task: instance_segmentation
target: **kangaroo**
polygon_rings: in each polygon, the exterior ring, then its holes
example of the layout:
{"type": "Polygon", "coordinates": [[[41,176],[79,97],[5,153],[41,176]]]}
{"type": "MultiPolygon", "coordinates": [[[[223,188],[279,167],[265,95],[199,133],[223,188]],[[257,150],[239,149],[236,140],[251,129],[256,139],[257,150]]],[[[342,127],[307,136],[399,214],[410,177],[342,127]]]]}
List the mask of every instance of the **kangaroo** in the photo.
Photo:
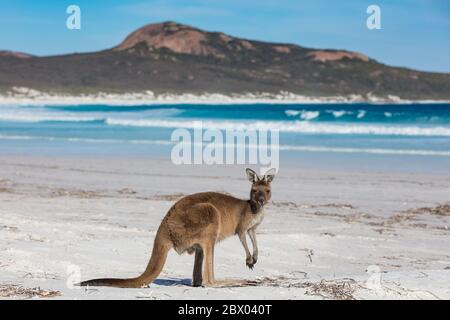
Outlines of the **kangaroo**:
{"type": "Polygon", "coordinates": [[[165,263],[169,250],[173,248],[179,255],[187,251],[190,255],[195,253],[192,286],[211,286],[218,283],[214,277],[214,248],[216,243],[235,234],[238,236],[245,250],[246,256],[246,265],[252,270],[258,259],[258,248],[256,238],[256,229],[264,218],[264,207],[271,198],[271,183],[275,174],[275,169],[271,169],[261,177],[254,171],[248,168],[246,170],[247,177],[252,184],[249,200],[242,200],[229,195],[213,192],[206,192],[189,195],[177,201],[169,210],[159,226],[154,242],[151,257],[145,270],[139,277],[124,279],[109,278],[88,280],[77,284],[81,286],[106,286],[128,288],[137,288],[145,286],[153,282],[160,273],[165,263]],[[253,250],[252,255],[247,245],[246,234],[248,234],[252,242],[253,250]]]}

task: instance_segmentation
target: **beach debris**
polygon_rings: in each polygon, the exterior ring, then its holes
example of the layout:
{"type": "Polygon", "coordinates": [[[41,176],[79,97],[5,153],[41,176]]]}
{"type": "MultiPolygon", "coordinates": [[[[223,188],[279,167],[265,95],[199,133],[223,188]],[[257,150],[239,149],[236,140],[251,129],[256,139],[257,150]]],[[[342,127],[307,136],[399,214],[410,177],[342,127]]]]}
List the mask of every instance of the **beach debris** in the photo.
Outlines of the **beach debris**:
{"type": "Polygon", "coordinates": [[[16,227],[5,225],[0,225],[0,230],[4,230],[12,232],[17,232],[20,230],[16,227]]]}
{"type": "Polygon", "coordinates": [[[450,216],[450,203],[444,203],[446,204],[442,204],[435,207],[424,207],[413,209],[407,210],[412,214],[428,214],[442,216],[450,216]]]}
{"type": "Polygon", "coordinates": [[[325,233],[321,233],[321,236],[331,237],[335,237],[336,235],[336,234],[328,232],[323,232],[325,233]]]}
{"type": "Polygon", "coordinates": [[[348,209],[356,209],[358,208],[350,204],[349,204],[331,203],[329,204],[324,204],[315,206],[318,207],[329,207],[333,208],[348,209]]]}
{"type": "Polygon", "coordinates": [[[313,254],[314,256],[314,251],[312,249],[304,248],[306,249],[301,249],[301,251],[305,251],[306,253],[306,255],[309,259],[311,264],[313,262],[312,259],[313,254]]]}
{"type": "Polygon", "coordinates": [[[76,197],[88,199],[102,197],[106,196],[101,193],[96,191],[83,190],[79,189],[62,189],[62,188],[56,190],[52,192],[50,196],[53,197],[76,197]]]}
{"type": "Polygon", "coordinates": [[[361,213],[356,213],[348,214],[345,216],[344,221],[347,223],[352,223],[359,222],[362,220],[369,220],[373,218],[374,217],[369,214],[360,212],[361,213]]]}
{"type": "Polygon", "coordinates": [[[151,200],[168,201],[174,201],[179,199],[185,196],[187,194],[179,193],[175,193],[173,194],[157,194],[144,198],[147,200],[151,200]]]}
{"type": "Polygon", "coordinates": [[[326,299],[343,300],[355,300],[353,293],[361,287],[354,279],[344,278],[345,279],[327,280],[322,280],[317,283],[303,283],[306,288],[305,294],[313,296],[320,296],[326,299]]]}
{"type": "Polygon", "coordinates": [[[280,287],[281,288],[302,288],[306,289],[305,294],[312,296],[319,296],[326,299],[343,300],[356,300],[353,295],[355,291],[363,287],[354,279],[348,278],[329,280],[324,279],[319,282],[309,282],[301,281],[297,278],[290,278],[283,276],[278,277],[264,277],[253,280],[240,280],[231,285],[218,286],[218,288],[243,287],[254,286],[280,287]]]}
{"type": "Polygon", "coordinates": [[[353,210],[358,208],[350,204],[340,203],[335,203],[317,204],[313,204],[297,203],[290,201],[285,201],[283,202],[272,202],[272,205],[279,207],[299,208],[303,209],[320,208],[330,208],[347,209],[351,209],[353,210]]]}
{"type": "Polygon", "coordinates": [[[434,207],[422,207],[409,209],[398,213],[392,216],[385,221],[384,222],[384,226],[389,226],[395,224],[409,224],[410,227],[426,229],[434,229],[448,231],[448,225],[442,224],[450,216],[450,206],[449,202],[444,204],[441,204],[434,207]],[[429,217],[428,219],[425,219],[425,215],[429,217]]]}
{"type": "Polygon", "coordinates": [[[17,285],[5,284],[0,284],[0,298],[15,298],[28,299],[36,297],[41,298],[50,298],[60,296],[61,292],[57,291],[40,289],[40,287],[30,288],[25,288],[21,286],[17,285]]]}
{"type": "Polygon", "coordinates": [[[127,188],[123,188],[117,191],[120,194],[125,194],[129,195],[138,193],[134,189],[126,187],[127,188]]]}

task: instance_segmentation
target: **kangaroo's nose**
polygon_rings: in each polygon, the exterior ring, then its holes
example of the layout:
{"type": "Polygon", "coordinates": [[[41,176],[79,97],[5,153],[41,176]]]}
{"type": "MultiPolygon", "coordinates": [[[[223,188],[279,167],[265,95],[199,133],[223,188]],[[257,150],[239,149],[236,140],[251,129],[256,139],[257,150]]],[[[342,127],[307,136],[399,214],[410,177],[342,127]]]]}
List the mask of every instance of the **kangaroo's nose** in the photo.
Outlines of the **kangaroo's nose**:
{"type": "Polygon", "coordinates": [[[257,197],[258,201],[258,202],[263,203],[265,202],[265,198],[263,194],[261,193],[259,193],[257,197]]]}

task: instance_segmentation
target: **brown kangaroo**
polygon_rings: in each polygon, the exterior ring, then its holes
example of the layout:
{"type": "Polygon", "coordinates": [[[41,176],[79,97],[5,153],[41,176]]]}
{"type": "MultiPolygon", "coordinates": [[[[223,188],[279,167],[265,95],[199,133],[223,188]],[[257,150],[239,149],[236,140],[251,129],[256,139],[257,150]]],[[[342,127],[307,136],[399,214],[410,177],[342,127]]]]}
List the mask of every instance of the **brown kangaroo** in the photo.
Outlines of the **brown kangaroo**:
{"type": "Polygon", "coordinates": [[[275,174],[275,169],[268,170],[261,178],[252,169],[246,169],[247,176],[252,184],[249,200],[241,200],[229,195],[213,192],[198,193],[184,197],[175,203],[170,209],[161,223],[156,235],[150,260],[144,272],[136,278],[122,279],[109,278],[88,280],[80,283],[81,286],[104,286],[136,288],[145,286],[153,282],[160,273],[163,267],[170,249],[174,248],[177,253],[181,254],[187,251],[190,255],[195,253],[192,286],[211,285],[217,284],[214,278],[214,247],[216,243],[237,233],[245,250],[246,256],[246,265],[252,270],[258,258],[258,250],[256,238],[256,229],[264,217],[264,207],[271,198],[271,183],[275,174]],[[247,232],[253,245],[253,255],[249,250],[246,239],[247,232]]]}

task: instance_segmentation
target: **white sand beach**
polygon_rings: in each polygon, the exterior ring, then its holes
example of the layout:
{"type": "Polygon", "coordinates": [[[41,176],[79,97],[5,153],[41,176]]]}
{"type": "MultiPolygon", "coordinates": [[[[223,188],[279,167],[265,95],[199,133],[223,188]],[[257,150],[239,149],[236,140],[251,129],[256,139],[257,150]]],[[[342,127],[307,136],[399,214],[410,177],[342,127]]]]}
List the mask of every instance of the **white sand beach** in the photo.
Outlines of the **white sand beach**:
{"type": "Polygon", "coordinates": [[[281,91],[279,93],[259,92],[250,92],[243,94],[203,93],[199,93],[195,94],[191,93],[177,94],[171,93],[156,93],[150,90],[135,92],[122,93],[100,92],[93,94],[78,94],[47,92],[25,87],[12,87],[9,91],[0,93],[0,107],[14,105],[38,106],[45,105],[49,106],[56,105],[85,105],[98,104],[124,106],[192,104],[200,105],[205,104],[215,104],[219,105],[228,104],[259,104],[263,103],[270,104],[297,104],[301,103],[314,104],[361,103],[369,103],[378,104],[382,103],[405,104],[442,104],[449,103],[449,100],[437,99],[414,99],[416,100],[403,99],[394,95],[378,96],[370,93],[365,95],[355,94],[328,96],[310,96],[295,94],[291,92],[281,91]]]}
{"type": "Polygon", "coordinates": [[[450,177],[444,174],[351,170],[289,168],[283,167],[273,183],[273,198],[266,210],[265,220],[258,229],[259,259],[253,271],[246,268],[244,250],[236,236],[218,244],[215,254],[215,272],[218,279],[248,279],[248,285],[217,288],[195,288],[190,286],[194,256],[177,254],[171,251],[163,271],[155,282],[147,288],[137,289],[102,288],[71,288],[70,282],[98,277],[131,277],[143,272],[149,257],[156,229],[170,206],[181,196],[195,192],[212,190],[226,192],[246,199],[250,188],[242,167],[176,166],[164,160],[138,158],[13,156],[1,155],[0,163],[0,298],[71,299],[341,299],[450,299],[450,207],[445,205],[450,193],[450,177]]]}

